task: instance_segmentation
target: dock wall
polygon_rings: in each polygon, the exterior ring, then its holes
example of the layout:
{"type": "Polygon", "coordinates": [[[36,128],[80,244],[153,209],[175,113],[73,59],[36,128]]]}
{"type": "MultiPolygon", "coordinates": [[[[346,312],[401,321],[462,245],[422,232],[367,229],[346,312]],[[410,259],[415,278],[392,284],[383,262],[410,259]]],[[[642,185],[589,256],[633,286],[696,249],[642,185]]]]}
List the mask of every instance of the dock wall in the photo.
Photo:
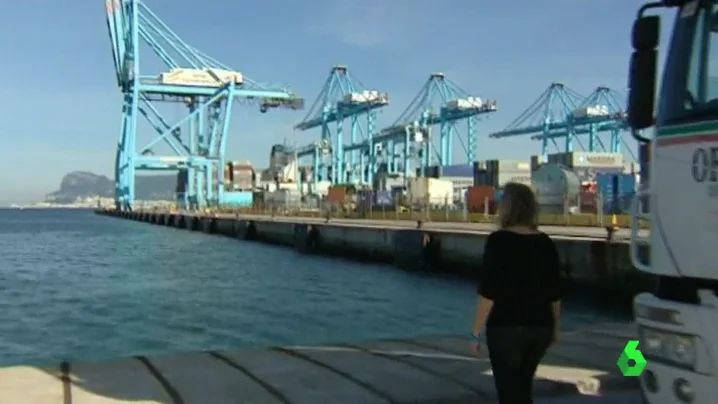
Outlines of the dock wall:
{"type": "MultiPolygon", "coordinates": [[[[236,238],[243,240],[256,241],[289,247],[301,252],[345,257],[357,260],[389,263],[408,270],[432,272],[436,274],[473,277],[480,265],[484,243],[488,235],[487,231],[447,230],[385,227],[318,221],[307,223],[299,219],[295,221],[284,220],[278,221],[271,217],[252,217],[209,215],[190,213],[172,213],[145,211],[135,212],[121,212],[110,210],[97,210],[98,214],[236,238]]],[[[595,237],[551,236],[558,247],[563,272],[567,282],[581,292],[596,291],[612,302],[619,296],[623,302],[638,292],[652,289],[655,283],[653,279],[635,270],[631,263],[628,243],[624,241],[612,241],[595,237]]]]}

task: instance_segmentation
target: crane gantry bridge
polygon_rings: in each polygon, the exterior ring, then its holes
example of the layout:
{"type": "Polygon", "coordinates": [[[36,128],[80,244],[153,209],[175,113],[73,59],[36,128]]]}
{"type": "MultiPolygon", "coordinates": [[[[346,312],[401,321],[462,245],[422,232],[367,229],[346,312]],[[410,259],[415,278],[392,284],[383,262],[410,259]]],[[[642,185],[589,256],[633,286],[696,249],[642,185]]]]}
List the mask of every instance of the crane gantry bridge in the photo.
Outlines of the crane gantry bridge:
{"type": "Polygon", "coordinates": [[[186,43],[141,0],[105,0],[107,24],[111,44],[117,83],[123,98],[121,135],[117,148],[115,167],[115,183],[116,205],[118,209],[131,210],[135,199],[135,179],[137,170],[169,170],[184,173],[179,180],[179,203],[185,207],[200,208],[221,203],[225,199],[224,180],[225,150],[234,100],[240,98],[258,106],[261,113],[273,108],[303,109],[303,99],[288,88],[263,85],[248,78],[243,73],[220,62],[186,43]],[[155,105],[159,103],[175,103],[186,107],[186,115],[174,123],[166,119],[155,105]],[[152,75],[145,73],[146,54],[140,52],[141,43],[145,45],[165,67],[152,75]],[[145,117],[153,134],[146,142],[138,122],[141,116],[145,117]],[[156,148],[164,142],[169,153],[160,156],[156,148]]]}
{"type": "MultiPolygon", "coordinates": [[[[225,152],[234,100],[243,98],[243,104],[256,104],[262,113],[274,108],[303,109],[305,100],[288,87],[264,85],[250,79],[240,71],[218,61],[185,42],[140,0],[106,0],[106,17],[118,87],[122,95],[122,123],[115,161],[115,197],[117,209],[131,210],[135,199],[136,171],[149,170],[181,171],[178,181],[178,202],[185,208],[201,208],[223,203],[229,196],[224,187],[225,152]],[[186,113],[173,123],[161,114],[157,104],[181,105],[186,113]],[[151,53],[163,66],[158,73],[145,74],[146,53],[151,53]],[[137,124],[141,115],[147,120],[144,128],[137,124]],[[151,52],[140,53],[141,43],[151,52]],[[159,144],[164,144],[165,154],[158,151],[159,144]]],[[[305,117],[294,129],[302,131],[321,128],[320,139],[296,150],[298,159],[311,159],[313,185],[318,182],[371,184],[377,171],[410,176],[414,170],[436,165],[454,165],[455,140],[459,142],[467,164],[476,160],[478,121],[497,110],[496,102],[467,93],[441,73],[433,73],[413,100],[391,126],[377,129],[377,112],[391,103],[389,93],[366,87],[343,66],[333,66],[322,90],[305,117]],[[347,120],[349,139],[345,138],[347,120]],[[437,137],[431,130],[439,128],[437,137]]],[[[626,114],[617,94],[606,87],[598,87],[589,97],[582,97],[560,83],[554,83],[519,117],[504,130],[490,134],[492,138],[526,135],[542,143],[541,154],[546,156],[551,142],[558,148],[557,139],[564,139],[564,151],[573,151],[575,141],[583,150],[621,152],[621,131],[626,131],[626,114]],[[600,135],[610,133],[610,144],[604,145],[600,135]],[[579,139],[588,135],[587,146],[579,139]]]]}
{"type": "Polygon", "coordinates": [[[467,93],[440,73],[432,74],[411,103],[389,127],[378,130],[376,124],[377,111],[391,103],[388,93],[366,87],[350,73],[346,66],[333,66],[322,90],[305,118],[294,128],[303,131],[321,127],[321,136],[319,140],[299,148],[297,154],[298,159],[310,158],[313,169],[310,182],[328,181],[334,184],[349,183],[372,184],[375,172],[380,171],[409,175],[413,168],[424,168],[436,163],[443,166],[453,164],[454,141],[458,139],[465,153],[467,163],[474,161],[476,156],[477,124],[481,117],[497,110],[496,102],[485,100],[467,93]],[[434,145],[433,126],[439,126],[439,146],[434,145]],[[344,137],[344,120],[349,120],[349,142],[344,137]],[[467,122],[465,130],[460,130],[459,125],[463,121],[467,122]]]}
{"type": "MultiPolygon", "coordinates": [[[[541,156],[545,159],[549,152],[549,147],[552,143],[558,151],[571,152],[575,149],[574,141],[583,151],[620,153],[625,142],[620,134],[628,129],[626,109],[622,102],[625,97],[615,91],[603,86],[598,87],[587,97],[582,96],[560,83],[552,83],[524,112],[503,130],[488,135],[492,138],[502,138],[525,135],[532,135],[531,139],[541,141],[541,156]],[[609,133],[608,145],[602,139],[602,133],[609,133]],[[587,145],[580,139],[587,136],[588,140],[587,145]],[[563,148],[557,143],[561,138],[564,142],[563,148]]],[[[634,153],[628,148],[629,155],[634,153]]]]}

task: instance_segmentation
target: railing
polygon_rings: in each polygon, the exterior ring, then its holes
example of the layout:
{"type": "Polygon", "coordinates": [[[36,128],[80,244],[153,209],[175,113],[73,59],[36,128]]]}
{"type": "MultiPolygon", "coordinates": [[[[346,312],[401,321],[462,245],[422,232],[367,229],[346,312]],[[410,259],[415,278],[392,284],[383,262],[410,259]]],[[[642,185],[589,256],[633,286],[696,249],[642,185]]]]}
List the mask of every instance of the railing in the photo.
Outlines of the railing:
{"type": "MultiPolygon", "coordinates": [[[[481,203],[468,206],[464,203],[446,200],[432,203],[422,200],[407,199],[400,201],[395,201],[394,205],[364,203],[348,200],[339,202],[322,199],[297,197],[279,201],[275,200],[255,201],[254,206],[250,208],[217,207],[214,211],[221,213],[249,214],[273,216],[379,220],[400,220],[437,222],[496,223],[498,202],[487,198],[481,203]]],[[[632,229],[631,203],[634,195],[627,195],[614,202],[604,203],[604,199],[599,195],[591,194],[584,194],[573,200],[564,199],[562,204],[540,207],[538,220],[540,225],[615,228],[632,229]],[[609,209],[604,206],[611,205],[609,209]]],[[[648,227],[639,223],[640,228],[648,227]]]]}

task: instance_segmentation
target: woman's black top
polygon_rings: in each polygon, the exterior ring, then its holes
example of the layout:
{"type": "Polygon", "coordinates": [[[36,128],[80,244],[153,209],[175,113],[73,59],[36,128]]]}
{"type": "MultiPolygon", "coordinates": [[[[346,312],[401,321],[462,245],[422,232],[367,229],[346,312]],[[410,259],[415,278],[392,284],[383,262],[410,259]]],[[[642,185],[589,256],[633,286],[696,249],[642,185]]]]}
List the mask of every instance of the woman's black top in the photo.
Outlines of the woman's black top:
{"type": "Polygon", "coordinates": [[[504,230],[498,230],[489,235],[484,247],[483,262],[479,277],[478,293],[485,298],[492,300],[494,304],[487,322],[487,326],[498,325],[523,326],[553,326],[554,320],[551,304],[561,299],[562,289],[557,248],[551,238],[544,233],[532,234],[522,234],[504,230]]]}

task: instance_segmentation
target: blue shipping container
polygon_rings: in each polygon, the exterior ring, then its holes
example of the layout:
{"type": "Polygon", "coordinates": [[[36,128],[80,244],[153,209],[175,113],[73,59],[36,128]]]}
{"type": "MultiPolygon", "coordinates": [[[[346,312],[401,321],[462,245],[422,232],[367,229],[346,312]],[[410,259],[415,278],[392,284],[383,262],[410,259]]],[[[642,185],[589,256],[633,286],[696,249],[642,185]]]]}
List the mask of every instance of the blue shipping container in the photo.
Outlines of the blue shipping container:
{"type": "Polygon", "coordinates": [[[376,205],[381,206],[393,206],[394,204],[394,200],[393,195],[391,191],[377,191],[375,195],[376,195],[376,202],[375,200],[376,205]]]}
{"type": "Polygon", "coordinates": [[[251,207],[253,204],[253,199],[254,195],[252,191],[235,191],[233,192],[224,192],[222,196],[221,204],[224,205],[234,207],[251,207]]]}
{"type": "Polygon", "coordinates": [[[467,177],[471,178],[474,177],[474,168],[473,164],[462,164],[458,165],[446,166],[441,167],[440,175],[443,177],[467,177]]]}
{"type": "Polygon", "coordinates": [[[631,174],[621,174],[601,173],[596,175],[597,189],[603,199],[603,212],[606,214],[620,214],[625,213],[629,210],[632,199],[635,193],[636,181],[635,176],[631,174]]]}

